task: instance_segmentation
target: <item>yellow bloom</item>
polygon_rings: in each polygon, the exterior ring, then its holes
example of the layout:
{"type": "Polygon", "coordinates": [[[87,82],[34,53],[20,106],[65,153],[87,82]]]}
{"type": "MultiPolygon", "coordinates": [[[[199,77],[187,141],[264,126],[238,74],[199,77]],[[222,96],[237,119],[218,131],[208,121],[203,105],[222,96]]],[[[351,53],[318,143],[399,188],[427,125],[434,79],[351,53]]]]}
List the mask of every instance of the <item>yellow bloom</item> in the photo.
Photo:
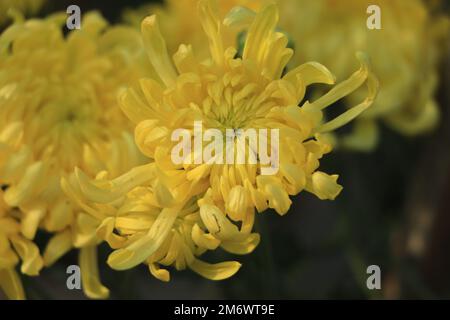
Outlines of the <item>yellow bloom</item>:
{"type": "MultiPolygon", "coordinates": [[[[119,178],[89,180],[80,170],[76,171],[76,180],[67,183],[65,188],[96,217],[102,221],[103,229],[97,229],[116,251],[108,259],[109,265],[118,270],[131,268],[142,262],[149,263],[152,274],[167,281],[168,275],[157,266],[174,263],[177,270],[187,266],[209,278],[215,279],[230,276],[237,271],[237,263],[213,266],[198,262],[193,257],[208,249],[222,248],[232,253],[243,254],[250,253],[259,241],[259,235],[251,233],[256,210],[260,212],[272,207],[280,214],[286,214],[291,204],[290,195],[295,195],[305,189],[324,199],[334,199],[342,188],[336,183],[337,175],[330,176],[318,170],[320,157],[332,150],[324,134],[351,121],[370,106],[377,92],[377,83],[363,54],[358,55],[362,67],[349,78],[337,85],[323,96],[313,101],[304,101],[306,87],[313,83],[334,84],[334,76],[323,66],[314,62],[304,63],[283,76],[283,70],[294,52],[287,47],[288,39],[275,29],[278,21],[278,11],[276,5],[268,5],[255,15],[245,9],[235,9],[221,22],[212,9],[209,1],[199,1],[199,17],[208,40],[211,58],[201,61],[194,55],[192,45],[181,45],[171,60],[156,16],[146,17],[142,23],[142,34],[149,58],[163,83],[145,77],[120,96],[121,108],[136,125],[135,139],[140,150],[155,162],[136,168],[119,178]],[[201,121],[203,129],[214,128],[222,132],[250,128],[279,130],[279,148],[273,152],[279,153],[279,171],[272,175],[263,175],[263,164],[173,163],[170,152],[178,144],[170,139],[174,131],[182,127],[191,133],[195,130],[194,121],[201,121]],[[323,121],[323,110],[334,103],[367,83],[368,95],[362,102],[330,121],[323,121]],[[249,25],[242,58],[236,56],[237,50],[234,46],[228,46],[223,36],[231,24],[249,25]]],[[[255,151],[254,155],[258,160],[267,155],[255,151]]],[[[233,138],[231,149],[238,149],[237,139],[233,138]]],[[[220,149],[215,155],[219,157],[223,155],[220,149]]],[[[193,157],[199,148],[194,146],[193,157]]],[[[266,142],[272,146],[272,138],[266,142]]]]}
{"type": "Polygon", "coordinates": [[[0,0],[0,25],[5,24],[9,19],[8,14],[15,14],[9,10],[22,13],[22,14],[27,16],[30,15],[35,15],[42,7],[45,4],[46,0],[0,0]]]}
{"type": "MultiPolygon", "coordinates": [[[[361,150],[370,150],[377,145],[378,129],[377,121],[381,120],[398,132],[407,135],[414,135],[426,132],[435,127],[439,117],[439,110],[434,97],[437,83],[439,43],[447,41],[445,35],[448,35],[449,25],[446,18],[431,15],[420,0],[371,0],[361,1],[345,0],[341,1],[333,0],[277,0],[281,8],[281,25],[292,37],[298,49],[293,60],[297,62],[312,59],[325,64],[340,79],[347,77],[355,66],[350,54],[356,51],[365,51],[371,58],[374,72],[380,80],[380,92],[374,105],[358,119],[354,127],[354,133],[344,137],[341,141],[344,146],[361,150]],[[369,5],[378,5],[381,10],[381,30],[371,30],[367,28],[366,21],[369,16],[366,12],[369,5]]],[[[356,99],[361,99],[361,95],[356,94],[348,98],[351,104],[356,99]]]]}
{"type": "Polygon", "coordinates": [[[134,143],[130,130],[131,126],[117,104],[117,95],[125,84],[142,76],[146,64],[140,64],[143,50],[139,33],[129,27],[120,26],[107,28],[107,22],[97,13],[86,13],[82,22],[82,29],[69,33],[65,38],[62,27],[67,15],[58,14],[42,20],[17,21],[0,36],[0,128],[4,128],[5,142],[14,146],[14,152],[3,146],[0,150],[0,183],[5,189],[0,198],[9,206],[16,209],[21,233],[25,239],[33,240],[39,227],[54,234],[44,253],[44,264],[49,266],[74,246],[81,249],[80,262],[84,276],[83,287],[87,296],[95,298],[104,297],[109,293],[99,282],[95,259],[97,241],[92,219],[66,197],[60,186],[61,178],[71,176],[75,167],[79,167],[93,177],[101,170],[107,170],[111,176],[116,176],[139,164],[142,158],[134,143]]]}

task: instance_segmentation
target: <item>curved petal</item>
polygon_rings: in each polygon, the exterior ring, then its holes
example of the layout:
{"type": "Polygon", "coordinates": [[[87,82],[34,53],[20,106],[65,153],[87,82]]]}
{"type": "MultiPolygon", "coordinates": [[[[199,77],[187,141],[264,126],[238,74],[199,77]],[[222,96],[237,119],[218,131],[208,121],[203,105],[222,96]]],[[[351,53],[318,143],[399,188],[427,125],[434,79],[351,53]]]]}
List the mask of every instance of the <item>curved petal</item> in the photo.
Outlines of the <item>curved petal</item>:
{"type": "Polygon", "coordinates": [[[348,79],[337,85],[326,94],[305,108],[309,108],[312,106],[316,109],[322,110],[342,98],[355,91],[367,80],[368,94],[364,101],[348,110],[342,114],[318,127],[315,131],[317,133],[332,131],[346,124],[354,119],[371,106],[377,95],[379,87],[379,84],[377,79],[371,71],[368,59],[364,54],[358,52],[357,56],[361,63],[361,68],[348,79]]]}
{"type": "Polygon", "coordinates": [[[42,218],[43,218],[46,212],[45,208],[43,208],[39,206],[35,207],[35,208],[24,211],[24,216],[21,222],[21,232],[26,238],[31,240],[34,239],[36,233],[42,218]]]}
{"type": "Polygon", "coordinates": [[[211,55],[214,61],[218,65],[223,65],[224,55],[223,56],[224,50],[223,42],[221,34],[221,24],[219,20],[215,15],[211,8],[209,0],[201,0],[198,4],[201,20],[202,26],[205,33],[208,37],[211,55]]]}
{"type": "Polygon", "coordinates": [[[5,293],[8,298],[12,300],[25,300],[25,295],[23,287],[19,276],[15,270],[12,268],[10,269],[0,269],[0,286],[5,293]]]}
{"type": "Polygon", "coordinates": [[[244,48],[243,57],[244,60],[248,59],[255,61],[259,65],[262,63],[265,56],[265,50],[267,50],[266,42],[270,37],[273,33],[277,24],[278,20],[278,10],[276,4],[269,4],[256,14],[256,16],[249,29],[247,37],[244,48]]]}
{"type": "Polygon", "coordinates": [[[89,246],[80,249],[79,254],[79,260],[81,272],[82,283],[83,291],[89,298],[94,299],[106,299],[109,295],[109,290],[101,284],[99,279],[99,275],[97,259],[97,250],[96,246],[89,246]]]}
{"type": "Polygon", "coordinates": [[[72,248],[72,232],[68,229],[63,232],[58,233],[51,238],[46,247],[43,258],[44,264],[47,267],[51,266],[55,262],[72,248]]]}
{"type": "Polygon", "coordinates": [[[113,252],[108,258],[108,264],[114,269],[119,270],[123,270],[131,268],[143,262],[159,248],[168,235],[174,223],[180,208],[164,208],[161,212],[147,234],[124,249],[120,249],[113,252]]]}
{"type": "Polygon", "coordinates": [[[232,223],[219,208],[213,205],[205,204],[200,207],[200,215],[203,222],[210,233],[216,237],[222,240],[231,239],[239,235],[240,235],[239,231],[237,226],[232,223]]]}
{"type": "Polygon", "coordinates": [[[5,201],[8,205],[12,207],[19,206],[26,199],[30,198],[33,193],[36,192],[45,180],[45,165],[41,162],[36,162],[29,166],[26,170],[22,178],[18,184],[7,189],[4,195],[5,201]]]}
{"type": "Polygon", "coordinates": [[[214,264],[210,264],[197,259],[194,259],[192,263],[189,265],[190,269],[204,277],[211,280],[223,280],[228,278],[234,275],[240,268],[241,264],[235,261],[231,261],[214,264]]]}
{"type": "Polygon", "coordinates": [[[318,171],[313,173],[311,180],[306,189],[316,195],[319,199],[324,200],[334,200],[339,194],[343,188],[337,183],[338,175],[331,175],[318,171]]]}
{"type": "Polygon", "coordinates": [[[101,225],[97,228],[96,233],[97,237],[104,240],[109,244],[111,248],[116,249],[121,247],[125,244],[126,240],[127,239],[118,235],[113,232],[115,227],[116,221],[115,223],[115,218],[111,217],[109,217],[102,221],[101,225]]]}
{"type": "Polygon", "coordinates": [[[160,280],[165,282],[169,282],[170,280],[170,273],[165,269],[161,269],[157,263],[149,263],[149,270],[153,276],[160,280]]]}
{"type": "Polygon", "coordinates": [[[212,235],[211,234],[207,234],[197,225],[199,224],[195,224],[192,229],[191,235],[193,240],[196,245],[202,248],[206,248],[210,250],[215,250],[220,244],[220,240],[219,240],[212,235]]]}
{"type": "Polygon", "coordinates": [[[39,248],[32,242],[28,240],[21,237],[16,236],[12,236],[10,239],[12,243],[14,248],[22,260],[21,271],[23,273],[31,276],[35,276],[39,274],[39,272],[43,266],[43,261],[39,253],[39,248]]]}
{"type": "Polygon", "coordinates": [[[145,47],[151,62],[156,71],[167,87],[174,85],[176,80],[177,74],[168,53],[165,41],[161,34],[157,17],[154,15],[144,19],[141,25],[141,29],[145,47]]]}
{"type": "Polygon", "coordinates": [[[248,236],[244,241],[226,241],[222,243],[221,247],[228,252],[235,254],[242,255],[248,254],[252,252],[258,245],[260,241],[260,235],[256,233],[253,233],[248,236]]]}
{"type": "Polygon", "coordinates": [[[154,163],[150,163],[150,164],[139,166],[132,169],[128,172],[110,181],[100,183],[96,184],[97,181],[93,181],[77,167],[75,170],[75,174],[78,180],[81,189],[88,200],[100,203],[108,203],[116,200],[138,185],[142,185],[154,178],[154,170],[155,168],[154,163]]]}

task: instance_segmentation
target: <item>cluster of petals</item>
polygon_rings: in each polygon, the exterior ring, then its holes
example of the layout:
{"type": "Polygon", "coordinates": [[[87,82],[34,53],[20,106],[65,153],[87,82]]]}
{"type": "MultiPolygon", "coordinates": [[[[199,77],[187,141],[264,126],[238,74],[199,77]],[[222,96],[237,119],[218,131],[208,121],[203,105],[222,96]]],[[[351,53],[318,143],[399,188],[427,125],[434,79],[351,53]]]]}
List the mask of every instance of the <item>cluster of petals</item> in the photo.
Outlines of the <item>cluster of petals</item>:
{"type": "Polygon", "coordinates": [[[321,199],[334,199],[343,188],[337,183],[338,175],[330,175],[319,170],[320,159],[332,150],[327,134],[348,123],[370,107],[377,93],[378,83],[371,71],[368,59],[364,53],[356,54],[361,66],[347,80],[335,84],[335,78],[327,68],[317,62],[308,62],[292,68],[286,72],[286,67],[293,54],[285,34],[277,31],[278,12],[277,5],[269,4],[256,13],[245,7],[235,7],[224,19],[220,19],[210,2],[201,0],[198,5],[199,15],[209,46],[209,58],[203,59],[196,57],[194,46],[182,43],[173,57],[169,55],[166,42],[161,32],[157,15],[149,16],[142,21],[141,28],[145,49],[158,77],[144,77],[121,94],[119,100],[121,108],[135,126],[135,141],[138,148],[148,159],[148,163],[134,168],[125,174],[112,179],[101,173],[94,180],[79,169],[75,170],[74,179],[63,180],[63,188],[78,205],[101,222],[96,234],[114,249],[108,259],[108,265],[117,270],[130,269],[144,262],[156,278],[167,281],[170,277],[167,267],[171,266],[178,270],[189,268],[207,278],[217,280],[229,277],[236,273],[240,266],[239,262],[231,261],[209,264],[198,259],[205,251],[220,248],[232,254],[248,254],[259,244],[260,236],[252,230],[257,213],[271,208],[281,215],[287,213],[291,204],[290,197],[307,190],[321,199]],[[193,131],[194,121],[201,121],[203,128],[229,129],[262,128],[279,130],[279,169],[275,175],[261,175],[262,164],[173,163],[171,153],[176,143],[171,137],[173,131],[180,128],[193,131]],[[335,118],[325,120],[324,109],[365,86],[367,94],[363,99],[335,118]],[[241,57],[235,45],[227,46],[222,35],[230,29],[244,27],[247,31],[241,57]],[[327,93],[311,101],[305,99],[306,89],[312,84],[334,85],[327,93]]]}

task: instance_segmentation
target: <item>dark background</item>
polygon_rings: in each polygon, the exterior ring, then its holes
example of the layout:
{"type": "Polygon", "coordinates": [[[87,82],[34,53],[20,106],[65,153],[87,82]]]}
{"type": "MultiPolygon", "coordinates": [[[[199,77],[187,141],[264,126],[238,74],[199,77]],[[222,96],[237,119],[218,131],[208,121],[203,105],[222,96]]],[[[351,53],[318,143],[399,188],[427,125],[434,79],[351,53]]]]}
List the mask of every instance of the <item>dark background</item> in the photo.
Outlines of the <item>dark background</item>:
{"type": "MultiPolygon", "coordinates": [[[[263,240],[253,254],[237,258],[244,265],[233,278],[219,282],[208,281],[188,270],[179,272],[171,269],[171,282],[164,283],[152,277],[144,265],[124,272],[113,271],[105,263],[109,250],[106,244],[101,245],[99,257],[102,282],[111,290],[111,298],[120,299],[267,299],[336,298],[340,299],[401,298],[450,298],[450,96],[449,56],[441,68],[441,78],[438,96],[442,114],[440,126],[431,134],[414,138],[403,137],[383,126],[379,147],[371,154],[335,152],[321,160],[321,171],[339,174],[344,190],[335,202],[321,201],[305,192],[294,198],[290,211],[283,218],[270,211],[258,215],[256,228],[263,240]],[[369,291],[366,287],[366,267],[373,264],[380,266],[382,275],[382,289],[369,291]]],[[[84,298],[82,291],[69,291],[66,287],[66,266],[77,263],[77,254],[74,250],[51,268],[42,270],[40,278],[23,277],[28,299],[71,299],[84,298]]],[[[52,0],[44,9],[41,16],[59,10],[65,10],[69,4],[78,4],[84,12],[97,8],[110,22],[117,22],[123,8],[137,6],[148,1],[129,0],[125,1],[71,1],[52,0]]],[[[205,255],[206,261],[219,261],[224,258],[233,259],[237,257],[218,252],[205,255]]]]}

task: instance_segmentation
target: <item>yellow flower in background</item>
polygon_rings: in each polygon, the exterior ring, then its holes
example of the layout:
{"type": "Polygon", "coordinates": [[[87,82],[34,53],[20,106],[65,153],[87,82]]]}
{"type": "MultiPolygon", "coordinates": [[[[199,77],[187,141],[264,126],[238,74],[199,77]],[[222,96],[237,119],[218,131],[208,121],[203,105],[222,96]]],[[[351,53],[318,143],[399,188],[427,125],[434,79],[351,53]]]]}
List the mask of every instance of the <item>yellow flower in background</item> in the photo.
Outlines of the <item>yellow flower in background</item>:
{"type": "MultiPolygon", "coordinates": [[[[259,235],[251,233],[256,210],[261,212],[271,207],[280,214],[285,214],[291,206],[290,196],[305,190],[313,193],[321,199],[334,199],[343,188],[336,183],[338,175],[329,175],[318,170],[320,158],[332,150],[325,134],[344,125],[370,107],[377,93],[377,83],[364,54],[357,54],[362,66],[350,78],[337,85],[327,93],[313,101],[304,101],[306,88],[313,83],[334,84],[334,76],[323,66],[315,62],[304,63],[283,75],[284,70],[293,53],[284,34],[276,31],[278,12],[276,5],[268,5],[256,14],[245,8],[234,8],[222,23],[217,17],[209,1],[199,1],[198,14],[209,44],[210,57],[204,61],[196,56],[191,45],[181,45],[171,60],[156,15],[146,17],[142,23],[142,34],[149,58],[163,83],[144,77],[120,96],[120,103],[123,110],[136,125],[135,140],[140,150],[155,162],[138,167],[115,179],[106,179],[103,173],[94,180],[89,178],[80,170],[75,170],[75,179],[63,181],[68,194],[103,224],[97,231],[115,250],[108,259],[109,266],[119,270],[131,268],[143,262],[149,264],[152,274],[166,281],[169,275],[159,268],[159,264],[168,265],[175,263],[177,270],[186,266],[211,279],[221,279],[236,273],[238,266],[235,262],[210,266],[192,257],[208,249],[213,250],[219,246],[232,253],[241,254],[250,253],[259,242],[259,235]],[[213,128],[221,131],[254,128],[279,130],[279,170],[273,175],[262,175],[263,164],[220,164],[214,163],[176,164],[172,161],[171,152],[177,143],[170,139],[174,131],[183,127],[192,134],[194,121],[201,121],[204,129],[213,128]],[[367,83],[368,94],[360,103],[330,121],[323,121],[323,109],[360,88],[367,83]],[[236,25],[249,25],[242,57],[237,57],[237,47],[228,44],[223,34],[236,25]]],[[[238,148],[237,140],[233,140],[232,148],[238,148]]],[[[263,154],[255,153],[257,159],[263,154]]]]}
{"type": "Polygon", "coordinates": [[[109,291],[99,283],[96,257],[95,221],[67,198],[60,187],[61,178],[70,176],[75,166],[81,168],[93,178],[100,170],[107,170],[112,177],[116,176],[139,164],[143,158],[135,145],[130,131],[131,125],[118,106],[117,96],[126,84],[144,75],[146,65],[140,63],[143,52],[139,33],[130,27],[121,26],[109,27],[106,21],[97,13],[85,13],[81,29],[64,36],[62,27],[66,18],[66,14],[57,14],[42,20],[18,20],[0,35],[0,126],[3,130],[3,144],[0,149],[0,184],[4,190],[1,195],[1,200],[14,210],[17,227],[24,239],[33,240],[38,228],[54,234],[43,254],[44,266],[49,266],[74,246],[80,249],[80,264],[83,271],[83,289],[90,298],[105,298],[109,291]]]}
{"type": "MultiPolygon", "coordinates": [[[[180,44],[191,44],[195,50],[196,56],[203,59],[208,57],[209,53],[207,44],[208,40],[203,31],[197,7],[198,0],[165,0],[164,5],[148,4],[144,5],[137,9],[128,9],[124,11],[123,20],[139,29],[143,19],[152,14],[157,14],[159,18],[161,31],[165,36],[169,54],[172,54],[176,52],[180,44]]],[[[244,6],[254,10],[260,8],[263,1],[259,0],[220,0],[212,2],[221,16],[225,16],[233,7],[240,6],[244,6]]],[[[228,29],[223,31],[222,37],[226,47],[236,44],[238,29],[228,29]]]]}
{"type": "Polygon", "coordinates": [[[14,14],[8,10],[12,10],[18,12],[26,16],[35,15],[42,7],[45,4],[46,0],[0,0],[0,26],[6,23],[10,18],[7,14],[14,14]]]}
{"type": "MultiPolygon", "coordinates": [[[[9,299],[24,299],[25,296],[20,277],[15,269],[16,265],[22,260],[20,269],[22,273],[31,276],[37,276],[43,265],[43,260],[40,255],[38,247],[31,241],[21,235],[20,230],[20,223],[16,217],[21,215],[14,209],[10,208],[3,200],[3,191],[0,189],[0,287],[9,299]]],[[[6,148],[11,147],[2,141],[0,146],[6,148]]],[[[9,133],[5,129],[2,133],[3,137],[9,133]]]]}
{"type": "MultiPolygon", "coordinates": [[[[436,91],[440,42],[445,42],[450,27],[446,18],[431,15],[420,0],[373,0],[360,1],[346,0],[342,1],[332,0],[277,0],[281,8],[281,25],[292,37],[297,49],[293,61],[302,61],[312,59],[324,64],[340,79],[347,77],[356,66],[350,55],[356,51],[364,51],[370,56],[374,72],[380,80],[380,92],[372,108],[366,112],[356,121],[353,134],[343,137],[341,141],[345,147],[368,151],[376,146],[378,138],[378,119],[404,135],[414,135],[429,131],[435,127],[439,118],[439,111],[434,95],[436,91]],[[366,12],[369,5],[378,5],[381,10],[382,30],[369,30],[366,25],[366,21],[369,16],[366,12]]],[[[348,98],[350,102],[361,98],[358,93],[348,98]]]]}

